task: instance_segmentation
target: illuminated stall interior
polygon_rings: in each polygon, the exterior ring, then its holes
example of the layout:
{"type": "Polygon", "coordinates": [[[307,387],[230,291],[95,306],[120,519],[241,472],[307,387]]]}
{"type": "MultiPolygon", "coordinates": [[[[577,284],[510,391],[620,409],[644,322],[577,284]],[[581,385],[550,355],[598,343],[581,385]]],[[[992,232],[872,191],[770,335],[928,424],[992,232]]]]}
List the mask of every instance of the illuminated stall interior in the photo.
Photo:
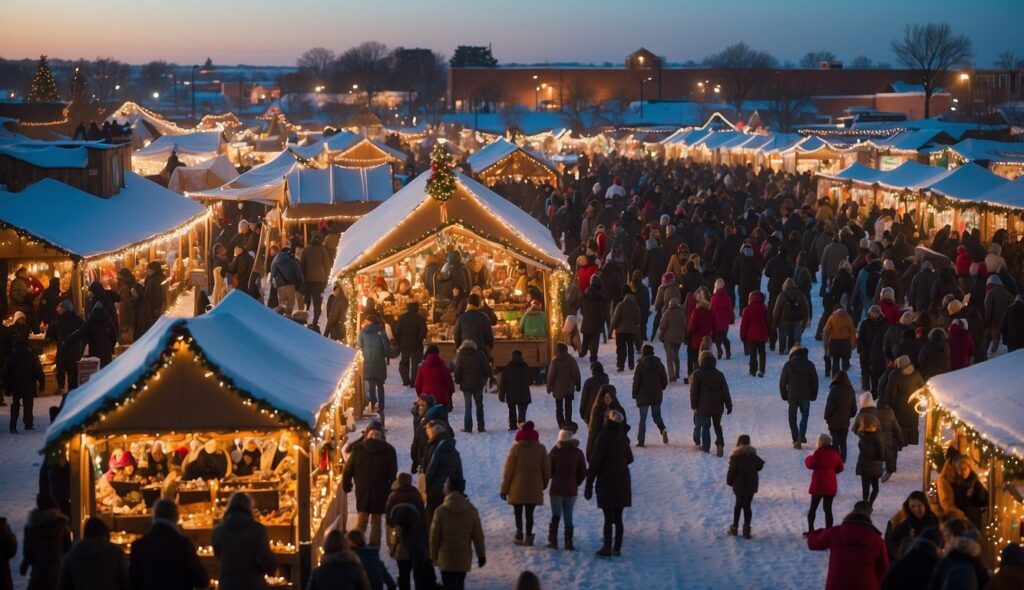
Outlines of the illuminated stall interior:
{"type": "Polygon", "coordinates": [[[130,553],[131,543],[148,529],[152,504],[159,498],[173,499],[180,507],[182,532],[196,545],[205,568],[214,578],[219,568],[211,546],[213,529],[223,517],[228,497],[237,490],[253,497],[256,519],[265,525],[279,568],[269,580],[273,586],[302,588],[301,572],[316,564],[316,548],[338,515],[346,514],[345,494],[339,492],[341,450],[346,430],[345,407],[358,395],[360,354],[276,313],[241,292],[231,292],[212,312],[190,319],[162,318],[122,355],[68,395],[64,408],[47,433],[46,452],[66,454],[71,469],[72,527],[77,536],[88,516],[98,516],[111,527],[113,541],[130,553]]]}
{"type": "Polygon", "coordinates": [[[490,187],[498,183],[512,180],[517,181],[526,181],[536,184],[549,184],[556,187],[558,183],[557,167],[540,154],[520,147],[504,138],[498,138],[469,156],[466,161],[474,177],[486,186],[490,187]]]}
{"type": "Polygon", "coordinates": [[[167,164],[170,156],[175,153],[179,161],[187,166],[193,166],[212,159],[226,151],[221,130],[188,133],[180,135],[162,135],[146,145],[132,153],[132,166],[135,171],[145,176],[152,176],[160,174],[167,164]]]}

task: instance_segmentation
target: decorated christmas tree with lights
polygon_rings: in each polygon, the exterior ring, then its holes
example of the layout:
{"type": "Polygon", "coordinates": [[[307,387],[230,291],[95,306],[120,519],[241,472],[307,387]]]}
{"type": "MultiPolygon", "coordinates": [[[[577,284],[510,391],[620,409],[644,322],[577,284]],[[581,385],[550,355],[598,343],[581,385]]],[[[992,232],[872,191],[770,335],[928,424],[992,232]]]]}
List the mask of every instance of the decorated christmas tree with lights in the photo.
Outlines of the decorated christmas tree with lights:
{"type": "Polygon", "coordinates": [[[454,171],[452,154],[439,142],[433,148],[431,154],[431,175],[428,180],[426,189],[428,194],[438,202],[443,203],[448,201],[454,196],[456,188],[456,176],[454,171]]]}
{"type": "Polygon", "coordinates": [[[28,98],[29,102],[37,103],[40,102],[55,102],[59,100],[57,85],[54,79],[48,63],[48,57],[45,55],[41,55],[37,69],[32,82],[28,98]]]}

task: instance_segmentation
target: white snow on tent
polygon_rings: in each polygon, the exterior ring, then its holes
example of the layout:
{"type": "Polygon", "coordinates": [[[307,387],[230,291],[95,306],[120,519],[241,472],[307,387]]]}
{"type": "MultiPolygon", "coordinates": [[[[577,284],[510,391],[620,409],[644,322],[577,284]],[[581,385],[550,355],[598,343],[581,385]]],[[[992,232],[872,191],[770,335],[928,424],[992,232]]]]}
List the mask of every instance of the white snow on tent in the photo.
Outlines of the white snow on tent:
{"type": "Polygon", "coordinates": [[[958,200],[977,201],[986,193],[1010,181],[988,171],[983,167],[972,162],[968,162],[954,170],[939,181],[931,185],[929,190],[934,193],[958,200]]]}
{"type": "Polygon", "coordinates": [[[200,204],[170,191],[132,172],[125,172],[125,187],[109,198],[98,197],[53,179],[44,179],[19,192],[0,200],[0,222],[28,233],[70,254],[87,259],[115,252],[128,247],[146,242],[157,236],[168,233],[204,214],[207,209],[200,204]]]}
{"type": "Polygon", "coordinates": [[[908,160],[896,168],[887,172],[879,178],[878,182],[881,186],[895,190],[922,190],[928,188],[949,175],[951,171],[947,169],[925,165],[912,160],[908,160]]]}
{"type": "Polygon", "coordinates": [[[222,142],[222,135],[220,131],[206,131],[173,136],[165,135],[158,138],[147,146],[133,152],[133,160],[157,160],[165,162],[172,152],[176,152],[180,160],[190,165],[213,158],[219,150],[222,142]]]}
{"type": "Polygon", "coordinates": [[[472,171],[478,172],[491,166],[520,149],[518,146],[503,138],[499,138],[481,148],[467,158],[466,163],[472,171]]]}
{"type": "Polygon", "coordinates": [[[660,142],[664,145],[677,145],[686,146],[691,145],[697,141],[713,132],[710,128],[681,128],[664,139],[660,142]]]}
{"type": "Polygon", "coordinates": [[[773,133],[770,141],[758,148],[758,152],[765,154],[781,153],[787,150],[794,145],[804,140],[804,137],[795,133],[773,133]]]}
{"type": "MultiPolygon", "coordinates": [[[[426,191],[427,181],[432,173],[428,170],[417,177],[379,206],[354,223],[341,237],[331,275],[337,276],[358,261],[368,246],[386,238],[398,230],[399,223],[426,202],[432,198],[426,191]]],[[[535,246],[544,257],[564,263],[565,256],[555,242],[548,229],[516,205],[464,174],[456,170],[456,183],[467,195],[500,220],[511,232],[535,246]]]]}
{"type": "Polygon", "coordinates": [[[356,351],[332,340],[325,338],[290,319],[284,317],[239,291],[233,291],[209,313],[189,319],[162,317],[125,352],[83,384],[69,393],[62,411],[47,431],[46,444],[50,445],[77,431],[94,419],[99,409],[127,398],[133,385],[147,372],[163,363],[161,354],[182,331],[187,331],[208,362],[232,381],[235,387],[255,399],[260,400],[314,428],[322,412],[331,402],[344,375],[355,363],[356,351]]]}
{"type": "Polygon", "coordinates": [[[222,154],[193,166],[180,166],[173,171],[168,184],[168,189],[179,194],[183,194],[188,191],[196,191],[205,190],[221,186],[237,178],[239,174],[226,155],[222,154]]]}
{"type": "Polygon", "coordinates": [[[827,141],[816,135],[812,135],[793,143],[788,147],[779,151],[786,153],[794,152],[801,153],[811,153],[825,149],[833,149],[833,146],[827,141]]]}
{"type": "Polygon", "coordinates": [[[289,205],[322,204],[333,204],[341,202],[362,201],[383,201],[392,195],[392,182],[390,164],[382,164],[371,168],[354,168],[335,166],[323,169],[316,169],[297,167],[287,175],[289,205]]]}
{"type": "Polygon", "coordinates": [[[946,148],[946,149],[969,161],[1024,162],[1024,143],[1014,143],[975,139],[966,139],[946,148]]]}
{"type": "Polygon", "coordinates": [[[987,361],[931,378],[926,384],[935,401],[974,428],[988,441],[1005,453],[1024,458],[1024,391],[1019,382],[1020,368],[1024,362],[1024,350],[1018,350],[992,358],[987,361]]]}
{"type": "Polygon", "coordinates": [[[286,178],[290,173],[300,166],[294,153],[295,147],[291,146],[281,152],[271,160],[249,170],[217,189],[212,190],[188,192],[189,197],[197,199],[213,199],[235,201],[258,201],[268,203],[283,201],[286,178]]]}
{"type": "Polygon", "coordinates": [[[1014,180],[1001,185],[981,195],[978,200],[1000,206],[1024,210],[1024,176],[1020,176],[1014,180]]]}
{"type": "Polygon", "coordinates": [[[869,143],[880,149],[886,149],[895,151],[912,152],[917,152],[929,146],[944,131],[937,129],[925,129],[923,130],[909,130],[898,133],[888,138],[878,141],[869,140],[869,143]]]}
{"type": "Polygon", "coordinates": [[[734,139],[738,136],[744,135],[738,131],[728,130],[730,131],[715,131],[695,141],[691,146],[695,147],[699,146],[711,150],[717,149],[721,147],[734,139]]]}
{"type": "Polygon", "coordinates": [[[30,142],[0,147],[0,153],[40,168],[86,168],[88,160],[88,153],[87,148],[81,145],[73,144],[69,146],[56,145],[50,142],[41,142],[37,144],[30,142]]]}
{"type": "Polygon", "coordinates": [[[858,162],[854,162],[853,164],[834,174],[819,174],[818,176],[826,179],[843,181],[847,180],[865,184],[872,184],[876,182],[887,174],[887,172],[868,167],[858,162]]]}

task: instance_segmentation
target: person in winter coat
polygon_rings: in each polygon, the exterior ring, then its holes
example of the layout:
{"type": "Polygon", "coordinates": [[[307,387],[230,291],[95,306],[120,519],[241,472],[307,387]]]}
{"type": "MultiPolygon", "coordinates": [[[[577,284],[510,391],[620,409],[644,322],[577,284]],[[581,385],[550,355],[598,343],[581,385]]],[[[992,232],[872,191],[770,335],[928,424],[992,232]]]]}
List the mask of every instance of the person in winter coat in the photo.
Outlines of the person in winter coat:
{"type": "Polygon", "coordinates": [[[305,287],[305,278],[299,261],[293,255],[290,243],[286,242],[281,249],[272,260],[270,271],[272,283],[276,289],[279,305],[284,306],[289,317],[296,306],[302,307],[302,295],[299,291],[305,287]]]}
{"type": "Polygon", "coordinates": [[[695,426],[693,436],[694,443],[706,453],[710,452],[711,438],[711,427],[714,426],[716,451],[717,456],[721,457],[724,453],[724,437],[721,425],[722,412],[732,413],[732,402],[727,381],[724,374],[716,368],[715,355],[708,350],[701,354],[700,366],[690,379],[690,404],[694,414],[695,426]]]}
{"type": "Polygon", "coordinates": [[[902,432],[903,445],[917,445],[919,437],[919,425],[920,417],[914,408],[915,404],[910,398],[926,384],[921,375],[915,368],[908,356],[904,355],[899,357],[896,361],[897,370],[890,379],[887,390],[879,397],[887,402],[895,414],[902,432]]]}
{"type": "Polygon", "coordinates": [[[547,392],[554,397],[556,404],[556,420],[560,429],[572,419],[572,403],[575,392],[581,389],[581,377],[578,365],[574,359],[568,354],[568,347],[563,343],[557,343],[555,355],[552,359],[548,370],[546,382],[547,392]]]}
{"type": "Polygon", "coordinates": [[[385,520],[387,527],[387,540],[390,553],[398,564],[399,572],[399,588],[408,588],[410,577],[413,571],[411,564],[412,557],[401,529],[395,518],[395,508],[401,505],[405,505],[412,508],[419,523],[419,531],[423,532],[425,525],[425,508],[421,494],[414,484],[412,475],[403,472],[398,474],[392,485],[385,506],[385,520]]]}
{"type": "Polygon", "coordinates": [[[1001,558],[998,571],[990,577],[985,590],[1015,590],[1024,587],[1024,547],[1020,544],[1011,542],[1004,547],[1001,553],[1001,558]]]}
{"type": "Polygon", "coordinates": [[[898,304],[895,299],[895,291],[890,287],[882,288],[876,304],[881,308],[883,315],[891,326],[895,326],[899,321],[902,315],[898,304]]]}
{"type": "Polygon", "coordinates": [[[885,442],[880,432],[879,418],[868,414],[858,425],[858,432],[860,436],[859,446],[859,454],[856,466],[856,475],[861,476],[862,490],[862,499],[872,505],[878,494],[879,486],[879,481],[882,475],[885,457],[885,442]]]}
{"type": "Polygon", "coordinates": [[[36,508],[30,511],[22,540],[23,557],[19,570],[22,576],[29,575],[28,590],[48,590],[57,588],[59,570],[62,558],[71,547],[71,531],[67,517],[62,514],[55,499],[48,493],[41,493],[36,496],[36,508]]]}
{"type": "Polygon", "coordinates": [[[900,510],[888,521],[884,537],[891,559],[897,559],[905,554],[913,541],[927,528],[937,528],[939,523],[937,518],[931,509],[927,496],[922,491],[913,491],[904,502],[900,510]]]}
{"type": "Polygon", "coordinates": [[[984,300],[984,319],[986,347],[990,347],[989,353],[993,354],[998,350],[1005,317],[1014,297],[1003,284],[999,276],[991,275],[987,278],[984,300]]]}
{"type": "Polygon", "coordinates": [[[883,578],[889,567],[889,560],[886,548],[880,533],[873,525],[869,515],[871,508],[859,505],[845,518],[840,526],[811,531],[807,540],[808,548],[814,551],[830,550],[829,563],[825,590],[879,590],[883,578]]]}
{"type": "Polygon", "coordinates": [[[599,558],[608,558],[620,555],[624,535],[622,518],[624,509],[631,506],[631,482],[629,465],[634,461],[626,433],[623,414],[616,410],[610,410],[607,415],[605,424],[595,443],[589,466],[584,496],[588,501],[593,497],[596,480],[597,504],[602,511],[604,519],[602,548],[596,553],[599,558]]]}
{"type": "Polygon", "coordinates": [[[790,353],[789,359],[783,367],[780,377],[780,392],[782,399],[789,404],[789,422],[794,449],[800,449],[802,444],[806,443],[805,437],[811,402],[816,400],[819,386],[817,370],[808,358],[808,350],[803,347],[795,347],[790,353]],[[797,418],[798,411],[800,415],[800,420],[798,425],[797,418]]]}
{"type": "Polygon", "coordinates": [[[744,522],[742,532],[744,538],[751,539],[752,501],[754,495],[758,492],[759,474],[764,465],[764,460],[758,456],[755,448],[751,446],[750,436],[744,433],[738,437],[737,445],[730,456],[727,474],[727,483],[733,490],[735,501],[733,516],[733,522],[728,531],[729,535],[736,536],[738,531],[740,516],[742,511],[744,522]]]}
{"type": "Polygon", "coordinates": [[[5,590],[13,590],[13,583],[10,568],[10,560],[17,556],[18,539],[11,529],[6,518],[0,517],[0,589],[5,590]]]}
{"type": "Polygon", "coordinates": [[[646,251],[644,252],[643,263],[641,270],[648,280],[648,284],[650,288],[651,299],[655,300],[657,289],[660,283],[660,279],[664,274],[667,268],[669,258],[668,254],[655,238],[650,238],[645,243],[646,251]]]}
{"type": "Polygon", "coordinates": [[[415,381],[417,370],[423,359],[423,345],[428,333],[426,321],[420,313],[420,304],[414,301],[408,304],[407,311],[400,315],[393,331],[394,337],[400,353],[399,370],[403,385],[407,387],[412,385],[415,381]]]}
{"type": "Polygon", "coordinates": [[[661,283],[657,290],[653,303],[655,314],[653,329],[650,339],[653,339],[660,328],[660,324],[662,316],[670,301],[674,298],[681,300],[683,297],[679,287],[676,282],[676,278],[674,274],[670,272],[666,272],[661,278],[661,283]]]}
{"type": "Polygon", "coordinates": [[[466,574],[471,570],[473,550],[476,554],[478,567],[483,568],[486,563],[485,542],[479,513],[465,495],[465,481],[460,477],[451,477],[444,483],[445,495],[443,504],[434,512],[429,536],[430,558],[441,571],[444,590],[464,590],[466,574]]]}
{"type": "Polygon", "coordinates": [[[664,392],[668,385],[667,373],[661,361],[654,353],[654,345],[644,344],[640,361],[635,369],[632,386],[632,395],[637,404],[639,412],[639,428],[637,436],[637,447],[645,447],[646,424],[648,413],[652,416],[654,423],[659,429],[664,444],[668,444],[667,430],[661,415],[661,408],[664,392]]]}
{"type": "Polygon", "coordinates": [[[886,364],[883,352],[883,341],[889,326],[880,309],[877,305],[872,305],[869,309],[866,318],[861,321],[858,331],[858,341],[857,348],[861,369],[861,389],[877,392],[878,382],[884,372],[886,364]]]}
{"type": "Polygon", "coordinates": [[[596,283],[592,280],[590,286],[580,295],[580,304],[582,319],[580,330],[583,342],[581,358],[589,352],[591,362],[597,360],[597,351],[601,336],[610,319],[609,303],[602,291],[599,279],[596,283]]]}
{"type": "Polygon", "coordinates": [[[75,332],[71,334],[62,346],[72,346],[76,343],[83,342],[88,346],[89,355],[99,358],[101,367],[105,367],[111,362],[118,335],[116,326],[113,317],[108,312],[105,306],[96,303],[89,312],[83,325],[75,332]]]}
{"type": "Polygon", "coordinates": [[[379,546],[368,545],[364,534],[357,530],[349,530],[346,536],[367,578],[371,590],[384,590],[385,586],[389,590],[397,590],[397,584],[381,560],[379,546]]]}
{"type": "Polygon", "coordinates": [[[110,542],[110,530],[104,522],[96,517],[90,517],[86,522],[84,528],[84,537],[74,543],[61,562],[57,590],[128,590],[128,560],[121,548],[110,542]]]}
{"type": "Polygon", "coordinates": [[[319,561],[320,565],[311,574],[306,590],[374,590],[371,585],[360,559],[350,548],[350,544],[343,533],[339,530],[333,530],[325,536],[322,548],[322,554],[319,561]]]}
{"type": "MultiPolygon", "coordinates": [[[[791,260],[786,253],[784,249],[780,248],[777,254],[766,263],[764,273],[769,279],[767,284],[768,298],[768,308],[774,311],[777,307],[780,294],[785,290],[788,281],[795,293],[802,294],[792,278],[795,268],[791,260]]],[[[775,351],[774,345],[777,341],[778,332],[770,336],[770,348],[775,351]]],[[[772,325],[777,329],[779,325],[777,319],[772,325]]],[[[804,310],[810,309],[805,305],[804,310]]]]}
{"type": "Polygon", "coordinates": [[[526,421],[527,408],[532,401],[530,390],[531,379],[529,366],[524,359],[521,351],[515,349],[501,374],[498,389],[499,402],[505,403],[508,408],[508,428],[509,432],[517,430],[518,426],[526,421]]]}
{"type": "Polygon", "coordinates": [[[533,526],[535,507],[543,504],[543,492],[547,487],[551,474],[550,461],[545,448],[539,441],[539,433],[535,430],[533,422],[527,421],[520,427],[515,437],[516,441],[510,449],[506,458],[500,489],[501,498],[513,506],[516,526],[516,532],[514,541],[516,545],[534,546],[533,526]]]}
{"type": "Polygon", "coordinates": [[[826,355],[825,376],[829,377],[833,372],[848,371],[850,367],[850,357],[857,344],[857,330],[852,318],[843,305],[838,304],[822,330],[826,355]]]}
{"type": "Polygon", "coordinates": [[[594,445],[598,436],[602,432],[607,421],[608,412],[614,410],[619,412],[624,416],[625,412],[618,400],[615,387],[607,383],[600,388],[589,417],[587,421],[588,429],[588,435],[586,453],[586,457],[588,461],[591,459],[594,445]]]}
{"type": "Polygon", "coordinates": [[[941,328],[934,328],[929,331],[927,339],[920,349],[917,359],[917,366],[921,374],[922,379],[926,381],[932,377],[946,373],[950,371],[950,350],[947,332],[941,328]]]}
{"type": "Polygon", "coordinates": [[[981,559],[981,536],[977,529],[962,520],[954,519],[943,523],[943,535],[946,540],[945,553],[938,561],[933,572],[929,588],[939,590],[988,588],[989,574],[981,559]]]}
{"type": "Polygon", "coordinates": [[[463,474],[461,457],[455,447],[455,440],[449,436],[448,428],[440,421],[429,421],[425,429],[428,437],[427,462],[425,467],[426,501],[427,521],[433,522],[434,511],[445,499],[445,483],[449,478],[461,479],[463,474]]]}
{"type": "Polygon", "coordinates": [[[196,588],[205,588],[209,583],[209,578],[202,565],[194,547],[178,526],[178,509],[172,500],[160,499],[154,503],[152,524],[148,532],[132,544],[129,569],[129,587],[133,590],[192,590],[196,588]]]}
{"type": "Polygon", "coordinates": [[[778,334],[778,349],[781,354],[787,354],[790,348],[800,343],[802,334],[810,322],[810,309],[808,300],[792,279],[788,277],[783,284],[783,288],[776,298],[772,313],[773,324],[778,334]]]}
{"type": "Polygon", "coordinates": [[[811,496],[811,504],[807,515],[808,521],[808,534],[815,532],[814,522],[819,504],[823,505],[826,528],[831,528],[833,524],[832,504],[838,492],[838,485],[837,474],[842,472],[844,468],[844,461],[839,452],[832,446],[833,440],[829,435],[820,434],[817,439],[815,452],[805,458],[805,466],[812,471],[811,481],[808,492],[811,496]]]}
{"type": "Polygon", "coordinates": [[[680,375],[680,348],[686,340],[686,313],[679,299],[674,298],[669,301],[662,314],[659,329],[664,347],[669,379],[670,383],[678,380],[680,375]]]}
{"type": "Polygon", "coordinates": [[[385,393],[384,386],[387,376],[387,366],[390,353],[390,344],[386,335],[382,328],[376,315],[368,315],[364,320],[362,328],[359,334],[359,347],[362,353],[363,361],[363,374],[366,396],[372,411],[380,412],[382,420],[385,408],[385,393]]]}
{"type": "Polygon", "coordinates": [[[970,366],[973,362],[975,351],[975,345],[967,324],[967,320],[959,318],[952,321],[949,331],[949,369],[953,371],[970,366]]]}
{"type": "Polygon", "coordinates": [[[715,344],[718,358],[722,359],[722,350],[724,345],[726,359],[731,359],[731,345],[728,335],[729,326],[735,322],[735,315],[732,301],[726,289],[725,280],[717,279],[715,283],[715,288],[711,298],[711,304],[713,332],[713,340],[715,344]]]}
{"type": "Polygon", "coordinates": [[[323,306],[323,294],[326,288],[332,263],[332,258],[323,244],[323,238],[321,232],[315,232],[312,237],[310,243],[302,249],[299,259],[299,263],[304,283],[302,287],[305,307],[313,309],[313,316],[312,323],[318,326],[323,306]]]}
{"type": "Polygon", "coordinates": [[[845,260],[849,260],[849,252],[842,242],[837,232],[830,243],[824,247],[820,257],[822,294],[825,293],[833,277],[837,274],[840,263],[845,260]]]}
{"type": "Polygon", "coordinates": [[[641,311],[641,321],[640,332],[637,337],[637,350],[644,340],[646,340],[647,326],[650,318],[651,304],[652,304],[649,291],[642,283],[642,274],[637,270],[632,273],[630,281],[627,286],[634,296],[641,311]]]}
{"type": "Polygon", "coordinates": [[[920,532],[910,544],[907,551],[893,561],[882,582],[881,590],[927,590],[934,570],[939,558],[939,549],[943,542],[942,536],[937,527],[927,527],[920,532]]]}
{"type": "Polygon", "coordinates": [[[452,397],[455,389],[451,374],[444,362],[440,357],[439,348],[435,345],[429,345],[426,350],[426,354],[423,362],[416,374],[414,382],[414,388],[419,396],[429,395],[433,396],[437,403],[449,411],[453,410],[452,397]]]}
{"type": "Polygon", "coordinates": [[[58,304],[58,316],[47,326],[46,338],[55,343],[56,352],[55,365],[56,380],[58,388],[62,393],[78,387],[78,368],[77,364],[82,355],[82,348],[79,343],[68,341],[69,337],[80,329],[85,321],[74,311],[74,304],[70,301],[65,300],[58,304]],[[66,341],[70,342],[68,346],[62,345],[66,341]]]}
{"type": "Polygon", "coordinates": [[[748,296],[749,300],[741,313],[740,330],[740,337],[750,357],[749,372],[751,376],[756,375],[760,377],[764,376],[766,361],[766,344],[769,340],[769,335],[771,331],[771,326],[767,308],[764,303],[764,295],[759,291],[754,290],[748,296]]]}
{"type": "Polygon", "coordinates": [[[480,296],[475,293],[471,293],[466,300],[466,309],[458,317],[455,323],[454,338],[456,346],[461,346],[462,342],[467,339],[473,340],[481,350],[488,351],[493,347],[494,339],[491,320],[481,309],[481,303],[480,296]]]}
{"type": "Polygon", "coordinates": [[[19,412],[23,406],[24,412],[22,419],[25,430],[30,431],[34,429],[33,405],[36,392],[43,393],[45,388],[45,378],[42,367],[37,355],[30,348],[27,342],[22,340],[16,340],[14,344],[3,371],[3,386],[6,393],[12,397],[9,427],[10,434],[16,434],[19,412]]]}
{"type": "Polygon", "coordinates": [[[549,491],[552,510],[551,524],[549,528],[547,548],[558,549],[558,531],[560,520],[565,519],[564,548],[569,551],[574,551],[574,534],[573,511],[578,492],[578,488],[587,478],[587,463],[583,452],[579,448],[579,440],[574,437],[574,429],[563,429],[559,433],[556,445],[550,450],[549,457],[551,475],[549,491]]]}
{"type": "Polygon", "coordinates": [[[594,404],[598,397],[598,393],[601,387],[609,383],[609,376],[604,372],[603,365],[599,362],[591,363],[591,376],[583,384],[579,409],[579,415],[583,424],[588,422],[594,404]]]}
{"type": "Polygon", "coordinates": [[[754,254],[753,246],[749,243],[743,243],[740,249],[740,255],[733,261],[732,272],[736,280],[741,311],[749,303],[749,294],[760,289],[761,274],[762,270],[760,264],[754,254]]]}
{"type": "Polygon", "coordinates": [[[616,307],[611,319],[610,329],[615,332],[616,352],[616,365],[619,372],[623,371],[628,359],[628,366],[630,370],[634,370],[634,348],[637,342],[637,335],[640,331],[641,311],[632,293],[626,293],[616,307]]]}
{"type": "Polygon", "coordinates": [[[847,461],[847,440],[851,419],[855,416],[857,408],[856,394],[846,371],[840,370],[833,374],[824,414],[832,441],[832,445],[839,453],[843,461],[847,461]]]}
{"type": "Polygon", "coordinates": [[[684,384],[688,384],[690,377],[697,367],[699,360],[700,347],[705,337],[712,338],[714,329],[710,300],[706,288],[701,287],[695,293],[693,300],[694,304],[691,309],[688,301],[689,315],[687,325],[688,332],[687,337],[687,375],[684,379],[684,384]]]}
{"type": "Polygon", "coordinates": [[[219,587],[226,590],[238,590],[267,588],[264,576],[273,574],[276,568],[275,558],[271,551],[265,527],[254,518],[251,498],[243,492],[235,492],[229,500],[223,520],[214,528],[212,545],[219,562],[219,587]]]}
{"type": "Polygon", "coordinates": [[[940,515],[944,517],[953,517],[966,519],[976,527],[984,526],[983,511],[988,507],[989,492],[980,481],[970,458],[964,455],[948,453],[946,462],[941,470],[936,483],[940,515]]]}
{"type": "MultiPolygon", "coordinates": [[[[164,274],[160,262],[156,261],[152,261],[147,264],[146,277],[144,285],[144,299],[148,308],[150,321],[154,321],[165,313],[167,306],[165,281],[166,283],[167,278],[164,274]]],[[[136,329],[135,338],[138,339],[143,333],[138,331],[139,325],[136,329]]]]}
{"type": "Polygon", "coordinates": [[[911,282],[908,294],[908,304],[917,312],[925,311],[937,303],[932,297],[932,288],[938,278],[938,274],[933,270],[932,263],[925,259],[921,264],[919,271],[914,276],[911,282]]]}
{"type": "Polygon", "coordinates": [[[475,404],[477,426],[478,432],[485,432],[483,400],[483,390],[486,385],[494,380],[491,364],[485,352],[478,349],[474,340],[464,340],[456,357],[453,375],[455,382],[459,384],[464,396],[465,402],[464,432],[471,433],[473,425],[472,410],[475,404]]]}
{"type": "Polygon", "coordinates": [[[1024,347],[1024,293],[1017,295],[1005,314],[1002,329],[1002,338],[1008,352],[1014,351],[1024,347]]]}
{"type": "Polygon", "coordinates": [[[342,487],[347,494],[355,489],[357,520],[354,529],[365,534],[368,524],[370,528],[369,544],[380,547],[382,535],[381,521],[386,511],[386,501],[397,472],[397,454],[393,446],[385,441],[383,428],[379,422],[373,421],[367,426],[362,439],[350,445],[350,455],[345,465],[342,478],[342,487]]]}

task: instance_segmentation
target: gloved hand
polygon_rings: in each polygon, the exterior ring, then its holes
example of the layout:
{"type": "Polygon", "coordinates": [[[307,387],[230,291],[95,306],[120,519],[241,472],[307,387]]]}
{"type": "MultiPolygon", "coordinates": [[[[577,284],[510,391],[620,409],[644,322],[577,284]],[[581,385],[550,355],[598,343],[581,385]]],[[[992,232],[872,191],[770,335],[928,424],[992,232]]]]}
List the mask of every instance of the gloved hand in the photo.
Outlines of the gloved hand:
{"type": "Polygon", "coordinates": [[[502,501],[507,501],[507,494],[503,493],[499,495],[502,501]]]}
{"type": "Polygon", "coordinates": [[[481,556],[478,560],[478,566],[479,568],[483,568],[486,564],[486,558],[482,557],[481,556]]]}

